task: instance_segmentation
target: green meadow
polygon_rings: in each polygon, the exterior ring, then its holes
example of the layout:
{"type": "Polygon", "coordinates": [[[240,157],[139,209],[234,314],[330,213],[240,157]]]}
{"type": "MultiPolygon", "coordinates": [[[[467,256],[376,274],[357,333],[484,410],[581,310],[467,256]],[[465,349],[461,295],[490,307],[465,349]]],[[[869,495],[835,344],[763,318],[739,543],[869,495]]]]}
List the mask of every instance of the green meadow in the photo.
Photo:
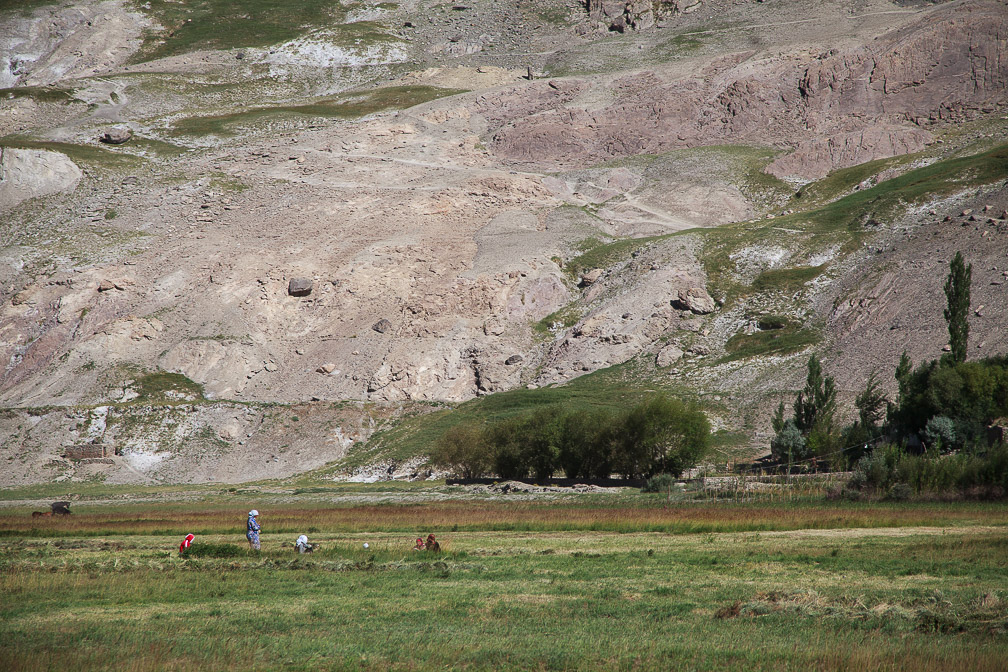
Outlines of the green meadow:
{"type": "Polygon", "coordinates": [[[249,494],[212,495],[184,503],[77,501],[69,518],[31,518],[31,499],[0,511],[0,668],[7,670],[90,669],[165,670],[315,670],[536,669],[1001,670],[1008,653],[1008,508],[1002,504],[960,502],[682,501],[637,493],[524,497],[462,495],[443,486],[396,490],[400,499],[357,501],[382,491],[380,484],[258,495],[263,551],[249,552],[242,533],[249,494]],[[411,551],[415,537],[435,532],[444,550],[439,554],[411,551]],[[292,542],[303,531],[319,546],[314,554],[298,556],[292,542]],[[198,535],[190,557],[179,557],[178,544],[188,530],[198,535]]]}

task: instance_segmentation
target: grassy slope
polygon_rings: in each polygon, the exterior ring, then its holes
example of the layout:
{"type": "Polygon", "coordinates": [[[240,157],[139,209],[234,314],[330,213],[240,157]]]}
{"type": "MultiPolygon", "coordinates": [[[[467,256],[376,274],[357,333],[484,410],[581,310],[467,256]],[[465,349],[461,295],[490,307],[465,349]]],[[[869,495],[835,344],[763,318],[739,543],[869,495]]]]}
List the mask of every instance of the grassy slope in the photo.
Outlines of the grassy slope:
{"type": "Polygon", "coordinates": [[[397,86],[381,88],[336,99],[325,99],[306,104],[262,107],[227,114],[184,118],[173,125],[172,132],[178,135],[202,136],[207,135],[227,136],[235,134],[240,127],[245,127],[279,117],[292,116],[351,119],[390,109],[404,109],[439,98],[457,94],[459,90],[425,86],[397,86]]]}
{"type": "Polygon", "coordinates": [[[777,246],[783,234],[789,234],[789,245],[798,252],[797,258],[836,246],[838,257],[845,256],[860,246],[868,231],[864,226],[874,220],[887,225],[909,206],[945,196],[967,188],[990,183],[1008,175],[1008,146],[1001,146],[976,155],[940,160],[926,166],[914,169],[865,189],[851,190],[869,175],[889,166],[891,160],[876,162],[868,169],[862,166],[840,171],[802,190],[789,206],[799,211],[784,217],[728,225],[704,231],[706,241],[703,258],[712,294],[725,296],[729,302],[752,294],[754,290],[787,292],[796,288],[798,280],[807,280],[825,271],[825,266],[775,270],[760,279],[760,286],[743,284],[734,278],[731,254],[747,246],[777,246]]]}
{"type": "Polygon", "coordinates": [[[600,370],[576,379],[565,385],[533,389],[521,388],[477,398],[456,406],[445,406],[435,411],[403,419],[389,429],[377,432],[365,446],[352,452],[340,466],[344,467],[370,463],[380,459],[404,460],[414,456],[428,454],[431,447],[448,428],[465,421],[490,422],[530,412],[543,406],[560,405],[566,410],[595,409],[622,410],[641,398],[649,390],[662,389],[659,385],[641,376],[632,362],[627,364],[600,370]]]}
{"type": "MultiPolygon", "coordinates": [[[[381,533],[383,513],[395,518],[404,508],[388,506],[369,516],[363,533],[346,533],[339,517],[309,536],[322,547],[316,555],[298,558],[289,545],[301,528],[276,533],[271,511],[264,510],[263,553],[253,557],[240,550],[242,517],[224,534],[198,534],[196,544],[229,544],[236,552],[182,561],[176,555],[181,533],[0,540],[0,665],[5,669],[334,669],[681,669],[999,669],[1008,653],[1008,600],[1004,582],[1008,544],[1003,507],[928,505],[972,514],[979,528],[961,517],[945,529],[778,533],[683,534],[672,537],[657,532],[537,532],[449,531],[443,519],[420,516],[391,525],[397,531],[381,533]],[[438,557],[409,552],[413,537],[434,530],[447,551],[438,557]]],[[[515,523],[524,506],[516,503],[497,507],[499,524],[515,523]]],[[[882,521],[895,511],[913,512],[914,507],[884,506],[880,516],[866,509],[862,515],[882,521]]],[[[708,516],[745,514],[745,506],[704,508],[708,516]]],[[[819,510],[822,522],[844,516],[841,511],[819,510]]],[[[647,509],[662,511],[657,499],[647,509]]]]}
{"type": "Polygon", "coordinates": [[[301,36],[308,28],[338,24],[344,17],[343,3],[333,0],[301,0],[294,2],[287,0],[191,0],[185,3],[168,0],[152,0],[141,2],[135,4],[160,24],[161,29],[149,32],[141,49],[133,59],[137,62],[181,54],[200,49],[223,49],[266,46],[301,36]]]}

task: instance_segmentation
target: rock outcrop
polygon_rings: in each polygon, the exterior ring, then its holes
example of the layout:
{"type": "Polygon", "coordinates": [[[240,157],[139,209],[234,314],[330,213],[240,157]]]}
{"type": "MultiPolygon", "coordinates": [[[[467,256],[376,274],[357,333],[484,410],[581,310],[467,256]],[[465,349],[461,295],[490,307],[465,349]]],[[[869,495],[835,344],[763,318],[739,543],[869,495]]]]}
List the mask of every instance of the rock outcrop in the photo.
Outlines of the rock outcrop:
{"type": "MultiPolygon", "coordinates": [[[[934,123],[968,119],[1003,108],[1008,87],[1008,56],[1002,35],[1008,32],[1008,15],[1000,1],[948,5],[868,45],[781,55],[732,54],[714,61],[694,75],[682,77],[656,70],[592,80],[566,80],[550,86],[514,88],[483,97],[477,109],[492,122],[488,133],[495,152],[504,159],[553,167],[588,165],[618,157],[724,143],[773,143],[792,150],[769,166],[773,175],[815,179],[833,170],[876,159],[919,150],[934,139],[928,129],[934,123]],[[580,94],[593,101],[611,95],[612,103],[585,107],[571,103],[580,94]]],[[[599,3],[596,10],[602,15],[610,3],[599,3]]],[[[632,3],[612,3],[613,11],[632,3]]]]}
{"type": "Polygon", "coordinates": [[[716,311],[716,304],[703,287],[691,287],[683,290],[679,290],[676,298],[670,302],[676,308],[698,314],[708,314],[716,311]]]}
{"type": "Polygon", "coordinates": [[[7,210],[26,200],[73,189],[81,178],[82,173],[75,163],[62,153],[50,151],[4,147],[0,146],[0,212],[7,210]]]}

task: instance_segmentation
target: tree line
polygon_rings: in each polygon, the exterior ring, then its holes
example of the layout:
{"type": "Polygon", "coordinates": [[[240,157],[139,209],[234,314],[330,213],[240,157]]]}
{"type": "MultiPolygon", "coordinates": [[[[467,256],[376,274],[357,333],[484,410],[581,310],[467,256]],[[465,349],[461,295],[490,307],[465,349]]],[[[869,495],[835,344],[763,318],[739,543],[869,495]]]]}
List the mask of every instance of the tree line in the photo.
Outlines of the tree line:
{"type": "Polygon", "coordinates": [[[698,406],[659,393],[646,399],[624,412],[615,412],[603,409],[569,411],[556,404],[494,422],[468,421],[452,426],[437,442],[431,457],[432,463],[465,478],[495,476],[506,479],[533,478],[543,481],[561,470],[568,478],[589,479],[609,478],[614,472],[628,478],[647,478],[664,473],[677,475],[694,466],[706,454],[710,439],[710,424],[698,406]]]}
{"type": "Polygon", "coordinates": [[[914,365],[905,351],[893,374],[899,388],[895,399],[887,398],[875,373],[870,374],[864,389],[854,400],[858,419],[842,428],[836,421],[837,393],[833,377],[825,374],[820,360],[813,355],[808,361],[806,385],[796,396],[788,417],[782,401],[771,420],[775,435],[771,443],[771,456],[782,468],[803,470],[852,467],[859,476],[852,481],[856,487],[923,491],[929,489],[982,487],[992,494],[1008,492],[1008,453],[1002,440],[991,435],[989,428],[997,419],[1008,417],[1008,356],[994,356],[967,362],[971,268],[958,252],[952,260],[944,288],[947,300],[944,314],[949,334],[948,352],[939,358],[914,365]],[[935,461],[954,453],[963,453],[958,458],[935,461]]]}

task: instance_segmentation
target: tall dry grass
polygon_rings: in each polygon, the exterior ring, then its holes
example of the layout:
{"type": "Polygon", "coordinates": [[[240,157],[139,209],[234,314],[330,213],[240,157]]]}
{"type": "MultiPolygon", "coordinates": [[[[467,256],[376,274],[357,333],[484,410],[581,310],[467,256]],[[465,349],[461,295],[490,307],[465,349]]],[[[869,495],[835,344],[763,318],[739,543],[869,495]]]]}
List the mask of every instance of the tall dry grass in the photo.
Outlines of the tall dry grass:
{"type": "MultiPolygon", "coordinates": [[[[879,527],[931,526],[978,522],[988,525],[1008,525],[1008,506],[978,503],[870,504],[840,502],[800,503],[772,503],[702,502],[671,506],[626,504],[607,506],[549,502],[493,502],[451,501],[411,505],[374,504],[353,506],[258,505],[263,532],[325,532],[406,531],[420,529],[487,531],[556,531],[577,530],[681,533],[879,527]]],[[[113,508],[80,504],[69,517],[33,518],[26,511],[0,513],[0,537],[159,534],[227,534],[244,532],[247,508],[232,505],[192,504],[147,506],[140,504],[113,508]]]]}

